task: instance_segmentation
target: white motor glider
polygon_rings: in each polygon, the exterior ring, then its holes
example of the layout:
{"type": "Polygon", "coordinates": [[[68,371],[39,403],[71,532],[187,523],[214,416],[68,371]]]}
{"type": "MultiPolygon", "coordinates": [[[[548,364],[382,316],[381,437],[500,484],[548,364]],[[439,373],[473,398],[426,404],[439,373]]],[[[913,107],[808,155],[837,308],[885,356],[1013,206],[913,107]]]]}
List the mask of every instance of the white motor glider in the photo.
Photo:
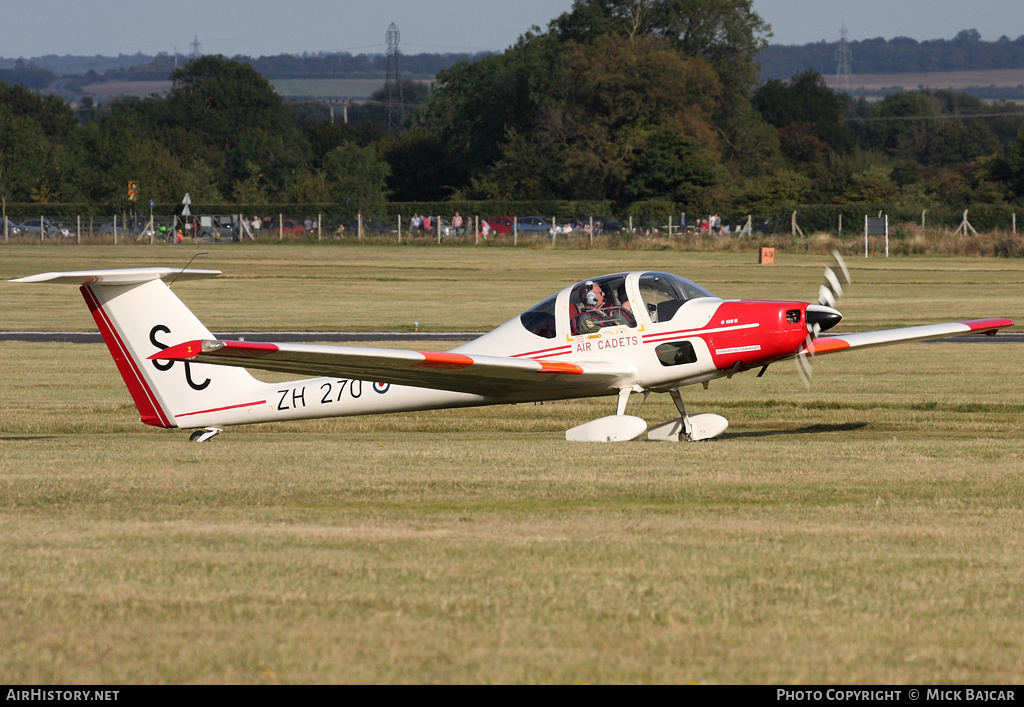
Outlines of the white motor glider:
{"type": "Polygon", "coordinates": [[[229,425],[616,395],[616,413],[569,429],[565,437],[572,441],[626,441],[643,435],[662,441],[707,440],[724,433],[729,423],[718,414],[687,415],[679,389],[754,369],[764,370],[774,362],[795,358],[803,376],[809,375],[808,356],[972,333],[992,334],[1014,323],[1007,319],[993,318],[824,337],[819,335],[842,320],[834,305],[842,290],[838,277],[827,268],[818,303],[724,300],[685,278],[661,272],[641,271],[601,276],[571,284],[487,334],[447,352],[217,340],[164,282],[213,277],[220,271],[156,267],[47,273],[18,279],[13,282],[78,284],[145,424],[161,427],[196,429],[191,439],[204,442],[229,425]],[[625,414],[628,397],[633,393],[669,393],[681,416],[648,430],[646,420],[625,414]],[[265,383],[250,375],[244,368],[313,376],[282,383],[265,383]]]}

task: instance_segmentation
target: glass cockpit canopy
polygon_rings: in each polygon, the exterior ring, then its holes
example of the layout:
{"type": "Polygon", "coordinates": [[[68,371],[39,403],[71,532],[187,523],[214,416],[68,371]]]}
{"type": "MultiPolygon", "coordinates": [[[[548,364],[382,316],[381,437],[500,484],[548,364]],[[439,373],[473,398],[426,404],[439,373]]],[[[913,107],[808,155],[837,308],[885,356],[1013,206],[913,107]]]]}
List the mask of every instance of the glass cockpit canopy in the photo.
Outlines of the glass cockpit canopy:
{"type": "MultiPolygon", "coordinates": [[[[665,272],[646,272],[641,274],[638,284],[641,299],[652,321],[668,321],[687,300],[703,297],[716,297],[712,292],[685,278],[665,272]]],[[[570,296],[570,305],[576,308],[576,314],[582,309],[587,283],[594,282],[605,290],[607,307],[636,311],[629,303],[625,289],[626,273],[583,281],[574,287],[570,296]]],[[[520,315],[521,324],[530,332],[542,338],[555,339],[555,308],[557,295],[553,295],[520,315]]],[[[625,322],[627,326],[635,326],[630,315],[625,322]]]]}
{"type": "Polygon", "coordinates": [[[653,322],[666,321],[672,318],[682,305],[689,300],[704,297],[715,297],[715,295],[701,286],[685,278],[673,274],[661,272],[646,272],[641,275],[638,284],[640,296],[653,322]]]}

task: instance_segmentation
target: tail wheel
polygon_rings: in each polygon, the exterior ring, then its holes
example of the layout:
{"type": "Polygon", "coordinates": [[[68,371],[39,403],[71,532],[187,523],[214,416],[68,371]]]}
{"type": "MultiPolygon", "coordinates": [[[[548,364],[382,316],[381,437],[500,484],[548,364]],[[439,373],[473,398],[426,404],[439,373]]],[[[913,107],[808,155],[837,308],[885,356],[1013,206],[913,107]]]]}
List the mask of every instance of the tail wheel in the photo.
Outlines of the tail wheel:
{"type": "Polygon", "coordinates": [[[206,428],[204,429],[195,430],[190,436],[190,441],[200,443],[208,441],[221,432],[223,430],[219,428],[206,428]]]}

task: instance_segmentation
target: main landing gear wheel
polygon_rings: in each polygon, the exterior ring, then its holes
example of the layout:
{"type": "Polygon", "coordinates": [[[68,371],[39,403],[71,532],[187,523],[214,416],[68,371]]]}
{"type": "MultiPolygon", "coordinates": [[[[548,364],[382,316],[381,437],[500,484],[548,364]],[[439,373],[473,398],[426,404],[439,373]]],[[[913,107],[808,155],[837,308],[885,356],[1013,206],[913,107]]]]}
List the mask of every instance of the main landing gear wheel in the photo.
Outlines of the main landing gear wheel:
{"type": "Polygon", "coordinates": [[[190,441],[199,443],[208,441],[218,434],[223,431],[221,428],[206,428],[204,429],[195,430],[190,436],[190,441]]]}
{"type": "Polygon", "coordinates": [[[728,427],[727,419],[719,415],[711,413],[704,413],[692,415],[687,415],[679,389],[669,391],[680,415],[680,417],[654,427],[648,430],[648,439],[654,441],[681,442],[691,442],[712,440],[722,434],[728,427]]]}

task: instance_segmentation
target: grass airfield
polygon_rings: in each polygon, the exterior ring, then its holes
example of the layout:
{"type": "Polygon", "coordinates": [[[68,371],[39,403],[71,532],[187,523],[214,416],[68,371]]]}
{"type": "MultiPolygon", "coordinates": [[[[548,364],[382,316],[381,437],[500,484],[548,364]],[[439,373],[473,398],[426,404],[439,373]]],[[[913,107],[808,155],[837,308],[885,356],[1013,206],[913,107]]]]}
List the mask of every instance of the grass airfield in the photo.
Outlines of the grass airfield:
{"type": "MultiPolygon", "coordinates": [[[[613,398],[231,428],[208,444],[190,444],[186,433],[144,427],[103,345],[0,343],[0,616],[0,673],[6,683],[546,683],[1019,683],[1024,676],[1024,395],[1018,373],[1024,366],[1024,346],[1001,344],[910,344],[818,358],[811,390],[804,389],[792,363],[682,391],[691,412],[719,412],[731,427],[717,442],[681,445],[637,441],[618,445],[567,444],[564,429],[614,411],[613,398]]],[[[617,252],[405,247],[216,246],[192,265],[225,270],[219,280],[180,283],[173,287],[212,329],[408,330],[417,319],[425,329],[485,331],[567,283],[600,273],[647,267],[686,275],[722,296],[815,299],[825,258],[780,253],[775,267],[756,266],[756,253],[617,252]]],[[[841,304],[844,331],[992,316],[1023,317],[1022,265],[1019,261],[939,258],[847,259],[855,282],[841,304]]],[[[5,330],[92,330],[92,321],[75,287],[7,284],[6,279],[49,270],[182,264],[194,253],[179,246],[66,248],[11,246],[0,266],[5,330]]],[[[667,396],[633,397],[628,411],[656,424],[676,414],[667,396]]]]}

